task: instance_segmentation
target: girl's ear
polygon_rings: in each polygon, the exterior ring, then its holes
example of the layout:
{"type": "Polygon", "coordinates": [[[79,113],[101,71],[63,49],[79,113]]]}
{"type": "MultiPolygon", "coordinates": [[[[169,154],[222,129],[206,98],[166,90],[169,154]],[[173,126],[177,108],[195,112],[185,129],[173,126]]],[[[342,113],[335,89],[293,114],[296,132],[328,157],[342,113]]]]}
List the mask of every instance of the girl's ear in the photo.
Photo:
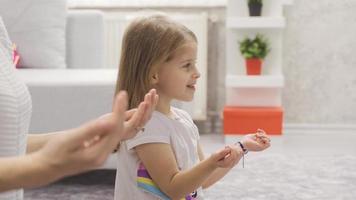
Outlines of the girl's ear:
{"type": "Polygon", "coordinates": [[[151,80],[151,84],[154,85],[158,83],[159,78],[158,77],[158,73],[156,73],[152,75],[151,80]]]}

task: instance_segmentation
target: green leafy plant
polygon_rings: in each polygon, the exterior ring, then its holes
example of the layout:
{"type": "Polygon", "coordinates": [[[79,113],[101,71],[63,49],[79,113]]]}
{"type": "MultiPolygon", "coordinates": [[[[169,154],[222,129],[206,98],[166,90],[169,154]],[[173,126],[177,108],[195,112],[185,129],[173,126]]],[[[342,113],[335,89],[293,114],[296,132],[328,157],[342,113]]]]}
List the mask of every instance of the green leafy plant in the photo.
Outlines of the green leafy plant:
{"type": "Polygon", "coordinates": [[[262,5],[263,0],[248,0],[248,4],[261,4],[262,5]]]}
{"type": "Polygon", "coordinates": [[[244,58],[249,59],[251,58],[255,58],[264,59],[270,51],[269,47],[269,43],[267,39],[260,34],[257,34],[255,38],[254,39],[246,38],[243,41],[239,42],[240,46],[240,51],[244,58]]]}

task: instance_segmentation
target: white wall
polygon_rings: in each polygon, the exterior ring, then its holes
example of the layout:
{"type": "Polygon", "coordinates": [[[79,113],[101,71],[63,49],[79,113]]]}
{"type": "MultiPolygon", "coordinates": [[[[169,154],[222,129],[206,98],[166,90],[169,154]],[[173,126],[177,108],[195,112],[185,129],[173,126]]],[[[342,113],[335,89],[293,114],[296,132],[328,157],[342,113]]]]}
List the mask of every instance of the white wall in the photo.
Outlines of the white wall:
{"type": "Polygon", "coordinates": [[[316,1],[304,0],[295,0],[293,5],[286,14],[288,22],[287,28],[285,34],[285,47],[284,71],[286,83],[284,91],[283,102],[285,109],[285,121],[288,123],[307,123],[330,124],[356,124],[356,58],[355,54],[356,50],[356,0],[320,0],[316,1]]]}

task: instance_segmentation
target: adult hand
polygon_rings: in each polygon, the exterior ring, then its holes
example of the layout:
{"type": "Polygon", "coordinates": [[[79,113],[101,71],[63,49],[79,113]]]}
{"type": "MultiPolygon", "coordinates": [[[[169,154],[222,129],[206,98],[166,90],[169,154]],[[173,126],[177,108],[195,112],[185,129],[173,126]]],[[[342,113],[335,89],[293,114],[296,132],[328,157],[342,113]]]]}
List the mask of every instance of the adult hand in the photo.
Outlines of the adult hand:
{"type": "Polygon", "coordinates": [[[81,126],[77,128],[61,132],[60,134],[57,134],[50,139],[42,149],[34,153],[33,157],[44,169],[47,173],[47,175],[57,179],[63,176],[70,175],[89,170],[97,167],[103,164],[103,163],[121,139],[127,135],[124,132],[124,122],[127,105],[127,96],[126,92],[120,92],[117,96],[115,100],[113,112],[81,126]]]}

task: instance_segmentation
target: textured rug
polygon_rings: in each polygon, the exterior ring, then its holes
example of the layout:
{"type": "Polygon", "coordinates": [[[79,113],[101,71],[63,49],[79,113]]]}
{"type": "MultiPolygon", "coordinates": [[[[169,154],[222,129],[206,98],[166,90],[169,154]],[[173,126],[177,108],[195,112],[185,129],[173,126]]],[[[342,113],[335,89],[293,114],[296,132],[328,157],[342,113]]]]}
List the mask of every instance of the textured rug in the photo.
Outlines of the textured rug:
{"type": "Polygon", "coordinates": [[[263,155],[245,159],[245,168],[243,169],[239,166],[233,170],[222,180],[206,191],[206,199],[213,200],[213,199],[266,200],[356,200],[356,157],[347,155],[341,156],[326,156],[320,157],[312,156],[308,157],[298,156],[263,155]]]}
{"type": "MultiPolygon", "coordinates": [[[[356,158],[355,154],[345,155],[303,156],[295,155],[291,156],[276,154],[249,154],[245,160],[245,168],[242,168],[241,163],[237,166],[222,180],[205,191],[205,199],[210,200],[224,199],[229,200],[338,200],[356,200],[356,158]]],[[[112,170],[101,170],[65,179],[46,187],[35,189],[25,190],[25,200],[84,200],[113,200],[115,172],[112,170]]]]}

